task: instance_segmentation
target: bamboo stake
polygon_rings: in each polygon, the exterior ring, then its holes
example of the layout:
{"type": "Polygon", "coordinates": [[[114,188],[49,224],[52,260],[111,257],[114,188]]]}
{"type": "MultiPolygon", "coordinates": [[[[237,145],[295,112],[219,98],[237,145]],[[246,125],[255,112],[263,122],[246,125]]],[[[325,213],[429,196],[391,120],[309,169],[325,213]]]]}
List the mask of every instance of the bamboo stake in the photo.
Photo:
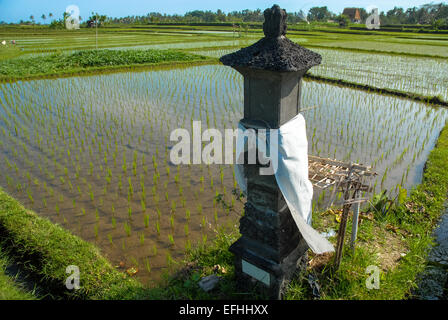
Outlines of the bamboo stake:
{"type": "MultiPolygon", "coordinates": [[[[354,250],[355,246],[355,242],[357,237],[358,225],[358,220],[360,209],[360,202],[356,202],[354,205],[354,211],[352,225],[351,245],[352,250],[354,250]]],[[[355,192],[355,196],[354,196],[356,199],[357,192],[355,192]]]]}
{"type": "Polygon", "coordinates": [[[348,217],[349,212],[351,205],[346,203],[350,198],[351,178],[353,170],[351,166],[347,178],[347,182],[346,189],[344,193],[344,203],[342,216],[338,233],[337,244],[335,256],[334,267],[335,265],[335,270],[339,269],[340,264],[341,260],[344,241],[347,223],[348,217]]]}

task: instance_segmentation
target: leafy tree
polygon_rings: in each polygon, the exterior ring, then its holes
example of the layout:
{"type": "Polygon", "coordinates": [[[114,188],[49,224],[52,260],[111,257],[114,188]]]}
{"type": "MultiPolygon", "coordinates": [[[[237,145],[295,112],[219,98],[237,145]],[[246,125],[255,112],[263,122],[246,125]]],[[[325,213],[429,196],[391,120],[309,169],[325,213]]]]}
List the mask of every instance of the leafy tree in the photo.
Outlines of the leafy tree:
{"type": "Polygon", "coordinates": [[[101,15],[97,13],[92,13],[92,14],[87,21],[87,26],[90,27],[94,27],[98,26],[99,27],[103,26],[106,22],[107,20],[107,16],[105,15],[101,15]]]}
{"type": "Polygon", "coordinates": [[[368,13],[365,8],[359,8],[360,15],[362,23],[364,23],[367,19],[371,13],[372,12],[368,13]]]}
{"type": "Polygon", "coordinates": [[[350,20],[348,16],[341,14],[337,16],[335,20],[338,22],[340,27],[345,27],[349,25],[350,20]]]}
{"type": "Polygon", "coordinates": [[[217,20],[221,22],[225,22],[226,20],[226,15],[221,11],[223,10],[218,9],[216,14],[217,16],[217,20]]]}
{"type": "Polygon", "coordinates": [[[433,25],[436,20],[448,18],[448,5],[443,3],[436,4],[432,3],[428,3],[430,4],[425,4],[419,7],[415,7],[409,8],[405,11],[401,8],[396,7],[386,13],[381,13],[380,17],[383,24],[429,24],[433,25]]]}
{"type": "Polygon", "coordinates": [[[329,11],[326,5],[325,7],[314,7],[310,8],[308,15],[308,20],[311,21],[326,21],[329,19],[331,19],[334,14],[329,11]]]}
{"type": "MultiPolygon", "coordinates": [[[[65,21],[69,15],[68,13],[64,11],[62,15],[62,19],[57,20],[57,19],[51,21],[50,25],[48,26],[52,29],[64,29],[65,27],[65,21]]],[[[51,13],[48,15],[51,17],[53,17],[53,14],[51,13]]]]}
{"type": "Polygon", "coordinates": [[[443,26],[445,25],[445,20],[443,19],[436,19],[438,20],[433,20],[431,24],[432,29],[434,30],[438,30],[443,26]]]}

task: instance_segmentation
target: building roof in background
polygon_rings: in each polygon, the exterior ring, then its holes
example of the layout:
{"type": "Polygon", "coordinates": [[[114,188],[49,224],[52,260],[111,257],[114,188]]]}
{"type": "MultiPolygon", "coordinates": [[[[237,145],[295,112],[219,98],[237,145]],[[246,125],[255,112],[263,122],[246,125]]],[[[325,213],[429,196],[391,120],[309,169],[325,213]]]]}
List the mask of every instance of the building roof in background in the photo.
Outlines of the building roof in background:
{"type": "Polygon", "coordinates": [[[349,17],[351,19],[357,20],[361,20],[360,12],[358,8],[345,8],[343,12],[343,15],[345,15],[349,17]]]}

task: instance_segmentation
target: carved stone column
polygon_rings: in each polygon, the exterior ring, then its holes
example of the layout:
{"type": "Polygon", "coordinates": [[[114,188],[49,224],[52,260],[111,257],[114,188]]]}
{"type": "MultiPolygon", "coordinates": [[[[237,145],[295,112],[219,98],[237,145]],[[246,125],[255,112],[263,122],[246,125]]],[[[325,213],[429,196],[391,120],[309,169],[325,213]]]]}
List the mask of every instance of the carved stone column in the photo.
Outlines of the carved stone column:
{"type": "MultiPolygon", "coordinates": [[[[247,179],[247,202],[245,206],[245,214],[240,221],[241,238],[231,246],[230,250],[235,256],[235,264],[237,280],[242,290],[249,290],[255,286],[271,298],[279,299],[285,286],[297,269],[297,265],[308,249],[294,221],[278,186],[274,175],[264,176],[259,174],[260,164],[251,165],[245,164],[244,168],[247,179]]],[[[241,121],[246,124],[255,123],[264,125],[266,129],[278,128],[296,116],[300,110],[301,83],[302,77],[310,67],[320,64],[321,60],[320,55],[298,45],[286,38],[286,12],[276,5],[264,11],[265,20],[263,27],[265,37],[249,47],[221,57],[220,62],[234,68],[244,76],[244,117],[241,121]]]]}

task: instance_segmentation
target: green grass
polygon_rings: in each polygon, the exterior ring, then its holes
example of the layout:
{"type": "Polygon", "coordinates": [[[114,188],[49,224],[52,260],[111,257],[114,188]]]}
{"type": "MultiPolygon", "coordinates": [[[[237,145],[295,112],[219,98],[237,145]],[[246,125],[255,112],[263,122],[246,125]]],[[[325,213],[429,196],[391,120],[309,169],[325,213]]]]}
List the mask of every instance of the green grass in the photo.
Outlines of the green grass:
{"type": "Polygon", "coordinates": [[[177,51],[169,50],[85,50],[68,54],[64,53],[53,54],[41,57],[33,57],[18,59],[13,59],[0,61],[0,80],[5,79],[11,80],[37,76],[56,75],[70,73],[74,73],[91,70],[98,70],[117,67],[152,65],[164,63],[203,61],[208,59],[205,57],[177,51]]]}
{"type": "Polygon", "coordinates": [[[175,271],[165,274],[163,283],[159,287],[151,289],[148,293],[148,297],[152,299],[195,300],[241,299],[254,299],[253,293],[242,293],[237,291],[234,273],[233,255],[228,250],[229,246],[237,239],[238,234],[234,232],[230,233],[222,229],[217,231],[216,238],[211,244],[204,245],[200,245],[188,251],[185,260],[177,263],[175,271]],[[208,276],[213,274],[217,275],[222,278],[213,292],[207,293],[200,289],[198,283],[202,277],[208,276]]]}
{"type": "Polygon", "coordinates": [[[52,223],[47,219],[37,216],[34,212],[27,210],[14,199],[0,189],[0,237],[3,250],[8,252],[9,257],[15,261],[20,261],[26,271],[37,279],[42,279],[41,284],[53,297],[69,299],[139,299],[143,293],[143,287],[140,283],[115,269],[100,253],[94,245],[80,239],[61,227],[52,223]],[[65,282],[68,276],[65,269],[72,264],[80,268],[80,290],[68,290],[65,286],[65,282]]]}
{"type": "MultiPolygon", "coordinates": [[[[359,229],[358,240],[359,245],[353,253],[346,242],[342,263],[338,271],[333,271],[330,264],[314,273],[320,281],[322,297],[324,299],[402,299],[411,298],[413,290],[417,285],[417,276],[425,269],[427,253],[433,241],[432,232],[444,210],[444,205],[448,192],[448,124],[442,131],[437,144],[428,159],[422,183],[415,188],[407,199],[401,204],[396,203],[390,213],[385,216],[375,214],[374,221],[363,221],[359,229]],[[394,268],[381,271],[380,290],[368,289],[365,284],[367,276],[365,271],[368,265],[381,266],[377,254],[377,246],[389,246],[392,238],[396,238],[400,245],[397,249],[407,253],[398,263],[394,268]],[[395,235],[388,231],[386,226],[396,227],[399,233],[395,235]]],[[[293,281],[285,298],[292,299],[308,299],[312,297],[305,277],[293,281]]],[[[322,220],[318,218],[315,224],[317,228],[322,227],[322,220]]],[[[346,233],[350,234],[350,222],[346,233]]],[[[336,227],[337,223],[331,226],[336,227]]]]}
{"type": "Polygon", "coordinates": [[[37,298],[32,292],[28,292],[23,286],[22,284],[15,279],[5,274],[5,270],[10,263],[8,257],[1,252],[0,253],[0,300],[33,300],[37,298]]]}
{"type": "Polygon", "coordinates": [[[22,51],[20,49],[20,48],[14,46],[8,45],[5,46],[1,45],[0,48],[0,61],[7,59],[10,59],[15,58],[21,55],[22,53],[22,51]]]}

